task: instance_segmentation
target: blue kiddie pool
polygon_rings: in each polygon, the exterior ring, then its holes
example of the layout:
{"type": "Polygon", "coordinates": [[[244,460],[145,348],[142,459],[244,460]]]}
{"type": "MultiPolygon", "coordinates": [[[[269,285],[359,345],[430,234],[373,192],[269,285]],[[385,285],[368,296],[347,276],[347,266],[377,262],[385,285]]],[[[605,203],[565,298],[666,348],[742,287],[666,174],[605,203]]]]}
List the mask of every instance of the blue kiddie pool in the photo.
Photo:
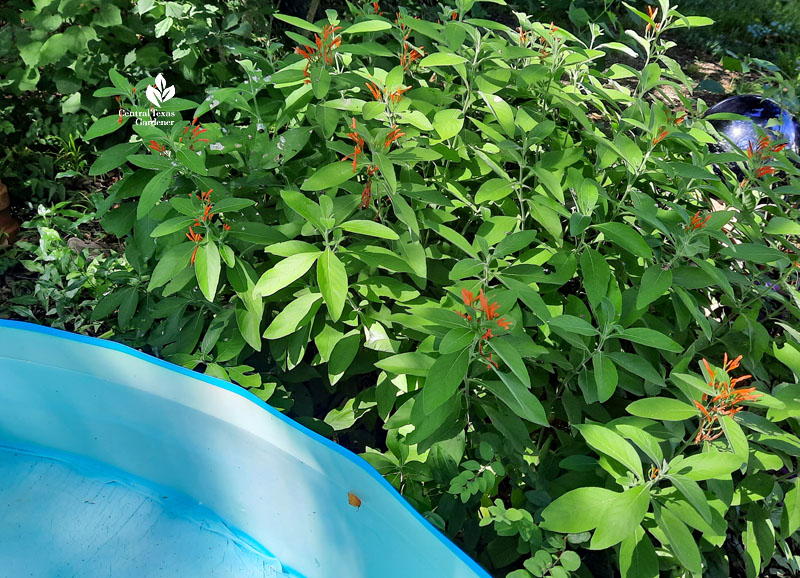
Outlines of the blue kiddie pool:
{"type": "Polygon", "coordinates": [[[419,515],[374,469],[357,456],[291,420],[239,387],[164,362],[119,344],[18,322],[0,320],[0,578],[95,578],[213,577],[396,578],[488,578],[488,574],[419,515]]]}

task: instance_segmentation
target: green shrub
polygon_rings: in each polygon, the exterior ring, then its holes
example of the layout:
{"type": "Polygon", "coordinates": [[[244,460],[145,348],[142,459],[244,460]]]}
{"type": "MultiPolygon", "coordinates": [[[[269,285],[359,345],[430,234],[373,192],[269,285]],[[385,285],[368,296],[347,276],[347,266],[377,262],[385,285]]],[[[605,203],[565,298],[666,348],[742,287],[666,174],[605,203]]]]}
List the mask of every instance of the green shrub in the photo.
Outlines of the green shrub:
{"type": "Polygon", "coordinates": [[[777,142],[754,143],[755,150],[715,155],[706,148],[716,139],[701,102],[682,96],[682,110],[668,110],[658,97],[666,89],[691,92],[691,83],[667,53],[671,30],[708,21],[683,17],[662,0],[654,18],[630,8],[642,24],[621,42],[605,42],[593,24],[586,40],[519,14],[520,30],[468,16],[472,0],[461,0],[435,22],[374,13],[371,4],[353,8],[354,24],[331,12],[319,23],[278,16],[301,32],[287,32],[299,49],[279,59],[248,49],[198,106],[182,90],[156,108],[145,97],[153,79],[110,72],[111,85],[94,92],[113,112],[96,120],[84,137],[110,143],[88,171],[92,175],[123,171],[97,210],[105,230],[124,239],[130,277],[95,306],[93,320],[118,320],[117,338],[199,371],[238,383],[318,431],[357,449],[420,511],[497,576],[755,576],[767,568],[784,577],[796,572],[800,500],[797,460],[800,455],[800,350],[796,207],[798,171],[777,142]],[[638,57],[639,67],[605,63],[615,51],[638,57]],[[729,166],[735,162],[748,177],[740,183],[729,166]],[[136,124],[137,117],[166,124],[136,124]]]}
{"type": "Polygon", "coordinates": [[[64,200],[67,191],[56,175],[69,170],[58,158],[63,149],[60,143],[85,132],[93,117],[103,114],[108,100],[92,97],[92,89],[106,79],[110,69],[124,70],[136,77],[148,76],[150,71],[168,67],[183,94],[199,95],[205,85],[229,82],[232,68],[227,64],[243,49],[243,40],[268,33],[271,19],[267,17],[272,10],[235,0],[215,3],[192,0],[181,2],[157,2],[153,0],[70,0],[31,2],[19,0],[0,3],[0,131],[4,145],[0,160],[0,174],[18,199],[38,202],[64,200]]]}

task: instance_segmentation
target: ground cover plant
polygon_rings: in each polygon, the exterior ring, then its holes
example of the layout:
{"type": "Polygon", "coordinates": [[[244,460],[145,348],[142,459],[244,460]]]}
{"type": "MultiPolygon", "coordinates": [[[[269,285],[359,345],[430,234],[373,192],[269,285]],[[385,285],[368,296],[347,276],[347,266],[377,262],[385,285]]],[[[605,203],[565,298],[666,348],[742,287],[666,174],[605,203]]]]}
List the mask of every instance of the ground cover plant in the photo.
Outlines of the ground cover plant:
{"type": "MultiPolygon", "coordinates": [[[[800,307],[796,155],[766,133],[746,150],[722,154],[708,151],[717,137],[687,76],[669,53],[674,31],[711,24],[707,18],[684,16],[666,1],[624,7],[635,24],[615,39],[587,19],[578,35],[516,12],[517,26],[471,16],[472,0],[461,0],[429,19],[382,11],[380,3],[349,4],[349,14],[327,11],[316,23],[277,13],[286,28],[283,50],[233,43],[224,73],[186,90],[171,77],[108,66],[108,80],[91,89],[98,116],[81,136],[101,152],[86,169],[86,177],[116,179],[105,194],[94,195],[95,218],[125,249],[91,276],[84,261],[71,274],[80,299],[99,297],[85,327],[104,327],[113,338],[193,369],[240,384],[306,425],[361,453],[424,515],[496,576],[791,576],[797,574],[800,519],[800,384],[800,307]],[[682,105],[665,106],[667,92],[682,105]]],[[[47,228],[48,242],[26,269],[65,253],[46,211],[29,226],[47,228]]]]}

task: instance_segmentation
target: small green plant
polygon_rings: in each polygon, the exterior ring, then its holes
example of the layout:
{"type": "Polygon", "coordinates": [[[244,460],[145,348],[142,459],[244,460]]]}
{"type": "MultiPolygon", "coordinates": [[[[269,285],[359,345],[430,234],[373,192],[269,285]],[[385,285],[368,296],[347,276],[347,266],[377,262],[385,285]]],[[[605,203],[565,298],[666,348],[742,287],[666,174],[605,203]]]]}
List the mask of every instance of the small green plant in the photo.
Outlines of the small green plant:
{"type": "MultiPolygon", "coordinates": [[[[37,243],[20,239],[0,256],[0,267],[9,277],[8,290],[11,295],[3,306],[6,312],[24,320],[47,324],[57,328],[95,335],[101,333],[99,322],[90,320],[98,298],[112,286],[118,287],[128,273],[124,259],[101,253],[92,255],[78,237],[71,237],[72,244],[64,238],[65,234],[78,232],[79,225],[90,220],[94,216],[66,209],[67,203],[49,209],[40,206],[37,217],[23,225],[24,230],[35,231],[37,243]],[[9,275],[9,269],[15,265],[20,271],[15,275],[9,275]]],[[[118,322],[123,324],[125,315],[124,310],[118,322]]]]}

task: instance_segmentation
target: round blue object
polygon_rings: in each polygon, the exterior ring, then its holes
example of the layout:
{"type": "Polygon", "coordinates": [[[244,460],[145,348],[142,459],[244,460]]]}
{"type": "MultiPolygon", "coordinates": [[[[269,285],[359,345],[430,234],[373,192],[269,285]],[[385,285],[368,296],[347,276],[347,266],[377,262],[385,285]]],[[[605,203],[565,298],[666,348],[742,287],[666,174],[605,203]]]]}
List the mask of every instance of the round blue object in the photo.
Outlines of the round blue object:
{"type": "Polygon", "coordinates": [[[775,140],[788,143],[788,147],[796,153],[800,153],[800,124],[792,114],[773,100],[757,95],[739,95],[725,99],[708,110],[706,116],[721,113],[730,113],[747,117],[751,121],[739,120],[714,120],[710,121],[717,131],[726,137],[718,143],[718,148],[725,153],[735,150],[732,144],[743,150],[748,149],[748,143],[757,144],[759,137],[755,127],[761,127],[775,140]]]}

